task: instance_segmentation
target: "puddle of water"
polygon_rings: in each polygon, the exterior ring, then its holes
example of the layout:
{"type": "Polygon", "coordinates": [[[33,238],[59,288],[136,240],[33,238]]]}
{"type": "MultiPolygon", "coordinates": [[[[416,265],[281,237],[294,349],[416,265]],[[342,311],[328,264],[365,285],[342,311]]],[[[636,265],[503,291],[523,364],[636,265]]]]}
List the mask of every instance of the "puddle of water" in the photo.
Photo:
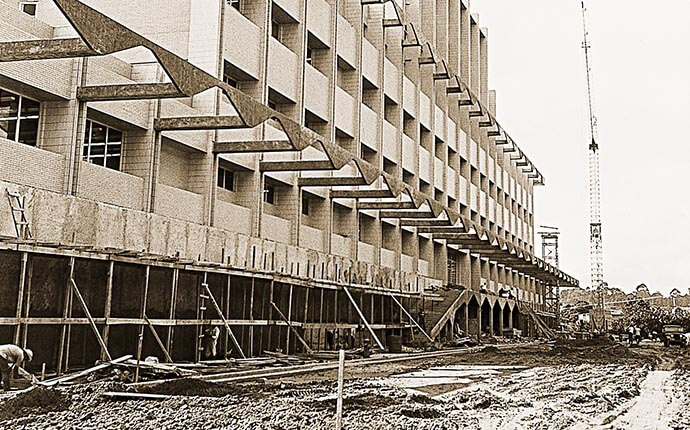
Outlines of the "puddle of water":
{"type": "Polygon", "coordinates": [[[417,391],[420,390],[425,392],[430,391],[435,394],[439,394],[460,389],[482,380],[493,377],[516,372],[527,368],[523,366],[495,366],[461,365],[450,365],[442,367],[436,367],[424,370],[395,375],[378,380],[378,383],[382,385],[391,385],[400,388],[417,391]],[[433,387],[433,389],[423,389],[426,387],[433,387]]]}

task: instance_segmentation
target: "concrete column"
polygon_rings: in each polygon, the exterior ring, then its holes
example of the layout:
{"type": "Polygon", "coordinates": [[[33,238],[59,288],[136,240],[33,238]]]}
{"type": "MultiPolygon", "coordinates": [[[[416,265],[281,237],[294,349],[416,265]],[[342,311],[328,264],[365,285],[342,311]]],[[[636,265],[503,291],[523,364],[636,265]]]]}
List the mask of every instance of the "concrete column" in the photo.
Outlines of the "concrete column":
{"type": "Polygon", "coordinates": [[[469,301],[468,301],[465,306],[464,325],[464,332],[469,335],[469,301]]]}
{"type": "Polygon", "coordinates": [[[494,336],[494,316],[493,318],[494,312],[494,306],[492,305],[490,305],[490,309],[489,328],[489,334],[492,336],[494,336]]]}
{"type": "Polygon", "coordinates": [[[482,307],[481,302],[478,307],[477,314],[477,331],[476,335],[481,338],[482,329],[481,324],[482,326],[482,307]]]}

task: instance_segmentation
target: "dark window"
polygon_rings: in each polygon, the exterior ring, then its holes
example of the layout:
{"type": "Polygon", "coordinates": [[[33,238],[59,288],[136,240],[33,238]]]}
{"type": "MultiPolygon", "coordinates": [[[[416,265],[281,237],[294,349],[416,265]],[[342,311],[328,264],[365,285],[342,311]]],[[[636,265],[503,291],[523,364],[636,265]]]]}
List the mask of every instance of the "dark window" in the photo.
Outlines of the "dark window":
{"type": "Polygon", "coordinates": [[[268,100],[267,105],[268,103],[268,107],[274,110],[278,109],[277,108],[277,104],[274,101],[270,100],[268,100]]]}
{"type": "Polygon", "coordinates": [[[234,88],[238,88],[238,84],[237,81],[228,75],[224,73],[223,78],[223,82],[224,82],[234,88]]]}
{"type": "Polygon", "coordinates": [[[313,49],[309,47],[308,47],[306,51],[306,63],[310,65],[313,65],[313,49]]]}
{"type": "Polygon", "coordinates": [[[38,3],[37,1],[26,1],[20,3],[21,10],[25,13],[32,16],[36,16],[38,3]]]}
{"type": "Polygon", "coordinates": [[[269,184],[265,184],[263,194],[264,198],[264,202],[271,204],[275,204],[275,188],[274,186],[269,184]]]}
{"type": "Polygon", "coordinates": [[[277,20],[272,20],[271,23],[271,36],[279,41],[281,40],[280,37],[280,24],[277,20]]]}
{"type": "Polygon", "coordinates": [[[82,156],[85,161],[115,170],[120,170],[122,139],[122,132],[118,130],[95,122],[87,119],[82,156]]]}
{"type": "Polygon", "coordinates": [[[218,170],[218,175],[217,186],[225,189],[229,191],[234,191],[234,172],[225,168],[219,167],[218,170]]]}
{"type": "Polygon", "coordinates": [[[227,0],[227,3],[232,7],[238,10],[239,11],[241,6],[240,4],[240,0],[227,0]]]}
{"type": "Polygon", "coordinates": [[[309,198],[305,196],[303,196],[302,199],[302,214],[308,216],[309,214],[309,209],[310,207],[309,202],[309,198]]]}
{"type": "Polygon", "coordinates": [[[457,263],[455,259],[453,258],[448,258],[447,261],[447,267],[448,283],[451,284],[456,284],[457,282],[457,263]]]}
{"type": "Polygon", "coordinates": [[[36,146],[37,141],[40,103],[22,96],[0,89],[0,138],[3,138],[33,146],[36,146]]]}

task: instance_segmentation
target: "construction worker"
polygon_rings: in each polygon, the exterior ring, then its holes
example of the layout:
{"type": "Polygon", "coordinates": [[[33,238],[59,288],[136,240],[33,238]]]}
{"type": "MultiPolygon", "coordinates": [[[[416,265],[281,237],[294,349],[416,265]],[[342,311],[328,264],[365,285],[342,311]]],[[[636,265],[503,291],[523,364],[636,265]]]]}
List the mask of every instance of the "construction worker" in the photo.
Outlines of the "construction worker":
{"type": "Polygon", "coordinates": [[[0,345],[0,371],[2,379],[2,383],[4,391],[9,391],[11,387],[11,376],[15,368],[19,367],[25,362],[30,362],[33,357],[33,352],[29,349],[25,349],[13,344],[7,344],[3,345],[0,345]]]}
{"type": "Polygon", "coordinates": [[[217,355],[217,347],[218,339],[220,335],[220,329],[216,326],[217,327],[208,326],[204,331],[202,341],[203,341],[202,345],[205,359],[214,359],[217,355]]]}

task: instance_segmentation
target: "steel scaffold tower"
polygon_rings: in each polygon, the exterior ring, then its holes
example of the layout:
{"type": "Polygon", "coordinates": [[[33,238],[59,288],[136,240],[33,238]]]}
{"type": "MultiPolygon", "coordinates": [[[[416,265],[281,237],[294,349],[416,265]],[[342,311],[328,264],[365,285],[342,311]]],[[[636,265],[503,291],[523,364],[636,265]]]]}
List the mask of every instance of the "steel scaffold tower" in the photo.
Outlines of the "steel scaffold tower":
{"type": "Polygon", "coordinates": [[[600,289],[604,286],[603,269],[602,230],[600,211],[600,188],[599,165],[599,147],[597,141],[598,137],[597,132],[597,119],[594,113],[592,97],[591,74],[589,51],[591,47],[588,40],[588,35],[586,21],[586,8],[583,0],[581,3],[584,40],[582,44],[585,54],[588,100],[591,142],[589,146],[589,184],[590,206],[590,257],[591,287],[595,289],[600,289]]]}
{"type": "MultiPolygon", "coordinates": [[[[559,238],[559,233],[558,228],[542,225],[539,227],[545,230],[539,232],[542,242],[542,259],[553,266],[559,268],[558,242],[559,238]]],[[[553,313],[556,317],[556,327],[560,328],[560,286],[558,282],[554,285],[547,285],[544,298],[547,310],[553,313]]]]}

